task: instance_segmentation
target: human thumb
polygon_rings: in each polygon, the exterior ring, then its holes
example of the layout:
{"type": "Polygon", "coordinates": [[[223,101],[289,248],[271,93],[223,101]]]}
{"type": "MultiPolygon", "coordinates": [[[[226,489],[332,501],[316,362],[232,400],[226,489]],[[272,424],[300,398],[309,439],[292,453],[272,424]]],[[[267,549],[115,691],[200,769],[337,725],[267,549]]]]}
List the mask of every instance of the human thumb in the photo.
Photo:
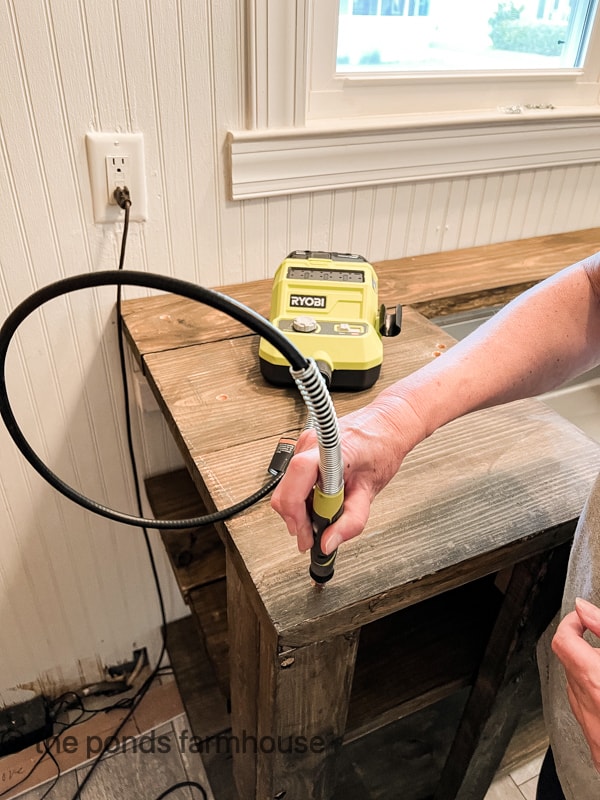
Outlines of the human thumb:
{"type": "Polygon", "coordinates": [[[576,611],[583,625],[593,633],[598,636],[600,636],[600,608],[582,598],[576,598],[575,605],[576,611]]]}

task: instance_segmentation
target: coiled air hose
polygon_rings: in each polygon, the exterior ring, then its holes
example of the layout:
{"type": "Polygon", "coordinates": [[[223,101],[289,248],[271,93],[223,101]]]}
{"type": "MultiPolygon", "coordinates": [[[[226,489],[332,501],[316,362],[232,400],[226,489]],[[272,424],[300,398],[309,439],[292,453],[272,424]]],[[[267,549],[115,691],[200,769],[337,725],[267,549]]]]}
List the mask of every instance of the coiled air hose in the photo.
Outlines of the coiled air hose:
{"type": "MultiPolygon", "coordinates": [[[[109,285],[131,285],[172,293],[207,305],[228,315],[268,341],[289,361],[291,372],[307,407],[311,424],[316,430],[320,454],[320,477],[313,502],[315,516],[331,521],[331,497],[335,506],[341,508],[343,497],[342,465],[338,424],[329,392],[314,362],[305,358],[286,336],[258,313],[224,294],[172,277],[129,270],[110,270],[77,275],[59,280],[36,291],[19,304],[9,315],[0,329],[0,414],[13,440],[25,458],[50,485],[69,499],[92,512],[124,524],[161,529],[179,529],[202,526],[230,518],[258,501],[272,490],[282,476],[277,476],[251,496],[223,510],[197,517],[180,520],[163,520],[134,516],[109,508],[85,496],[67,484],[46,465],[31,447],[18,424],[9,401],[6,383],[6,357],[11,340],[21,323],[43,304],[62,295],[79,290],[109,285]]],[[[317,582],[324,583],[334,573],[332,556],[324,556],[318,546],[322,522],[314,523],[317,552],[311,553],[314,559],[321,552],[326,566],[311,564],[311,574],[317,582]]]]}

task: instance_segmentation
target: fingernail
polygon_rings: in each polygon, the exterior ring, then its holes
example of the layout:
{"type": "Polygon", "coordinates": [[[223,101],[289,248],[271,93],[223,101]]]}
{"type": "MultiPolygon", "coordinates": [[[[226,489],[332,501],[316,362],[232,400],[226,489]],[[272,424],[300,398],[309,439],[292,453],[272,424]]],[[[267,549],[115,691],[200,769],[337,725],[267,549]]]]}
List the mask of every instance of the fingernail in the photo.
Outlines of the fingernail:
{"type": "Polygon", "coordinates": [[[337,533],[329,539],[325,545],[324,549],[325,555],[330,555],[343,541],[341,537],[337,533]]]}
{"type": "Polygon", "coordinates": [[[594,624],[597,625],[600,620],[600,609],[594,604],[583,598],[576,598],[575,605],[576,610],[579,614],[580,618],[585,619],[591,619],[595,621],[594,624]]]}

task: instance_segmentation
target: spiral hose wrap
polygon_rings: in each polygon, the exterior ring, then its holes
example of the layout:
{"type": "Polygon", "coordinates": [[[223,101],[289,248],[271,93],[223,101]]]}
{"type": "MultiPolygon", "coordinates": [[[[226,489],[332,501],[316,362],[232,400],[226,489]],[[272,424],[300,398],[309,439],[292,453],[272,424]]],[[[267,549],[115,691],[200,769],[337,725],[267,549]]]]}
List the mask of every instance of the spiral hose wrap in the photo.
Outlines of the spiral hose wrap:
{"type": "Polygon", "coordinates": [[[339,427],[333,403],[324,379],[313,359],[308,359],[308,366],[299,370],[289,369],[308,411],[309,419],[307,427],[313,427],[316,432],[319,447],[320,461],[319,469],[320,473],[319,485],[324,494],[335,495],[343,487],[343,464],[342,460],[339,427]]]}

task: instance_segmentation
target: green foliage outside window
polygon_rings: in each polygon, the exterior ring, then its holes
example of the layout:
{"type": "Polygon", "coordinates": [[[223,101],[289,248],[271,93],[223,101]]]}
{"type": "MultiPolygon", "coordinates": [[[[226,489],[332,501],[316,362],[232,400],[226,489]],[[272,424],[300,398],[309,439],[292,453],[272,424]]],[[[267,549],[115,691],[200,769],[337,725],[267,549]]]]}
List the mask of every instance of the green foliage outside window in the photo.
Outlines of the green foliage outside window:
{"type": "Polygon", "coordinates": [[[559,56],[567,35],[567,24],[554,24],[546,22],[524,23],[520,21],[520,16],[524,6],[517,8],[513,2],[500,2],[494,16],[490,18],[489,23],[491,28],[490,36],[494,49],[514,51],[552,56],[559,56]]]}
{"type": "Polygon", "coordinates": [[[376,65],[381,64],[381,56],[378,50],[373,51],[369,52],[362,55],[359,60],[359,64],[364,65],[376,65]]]}

